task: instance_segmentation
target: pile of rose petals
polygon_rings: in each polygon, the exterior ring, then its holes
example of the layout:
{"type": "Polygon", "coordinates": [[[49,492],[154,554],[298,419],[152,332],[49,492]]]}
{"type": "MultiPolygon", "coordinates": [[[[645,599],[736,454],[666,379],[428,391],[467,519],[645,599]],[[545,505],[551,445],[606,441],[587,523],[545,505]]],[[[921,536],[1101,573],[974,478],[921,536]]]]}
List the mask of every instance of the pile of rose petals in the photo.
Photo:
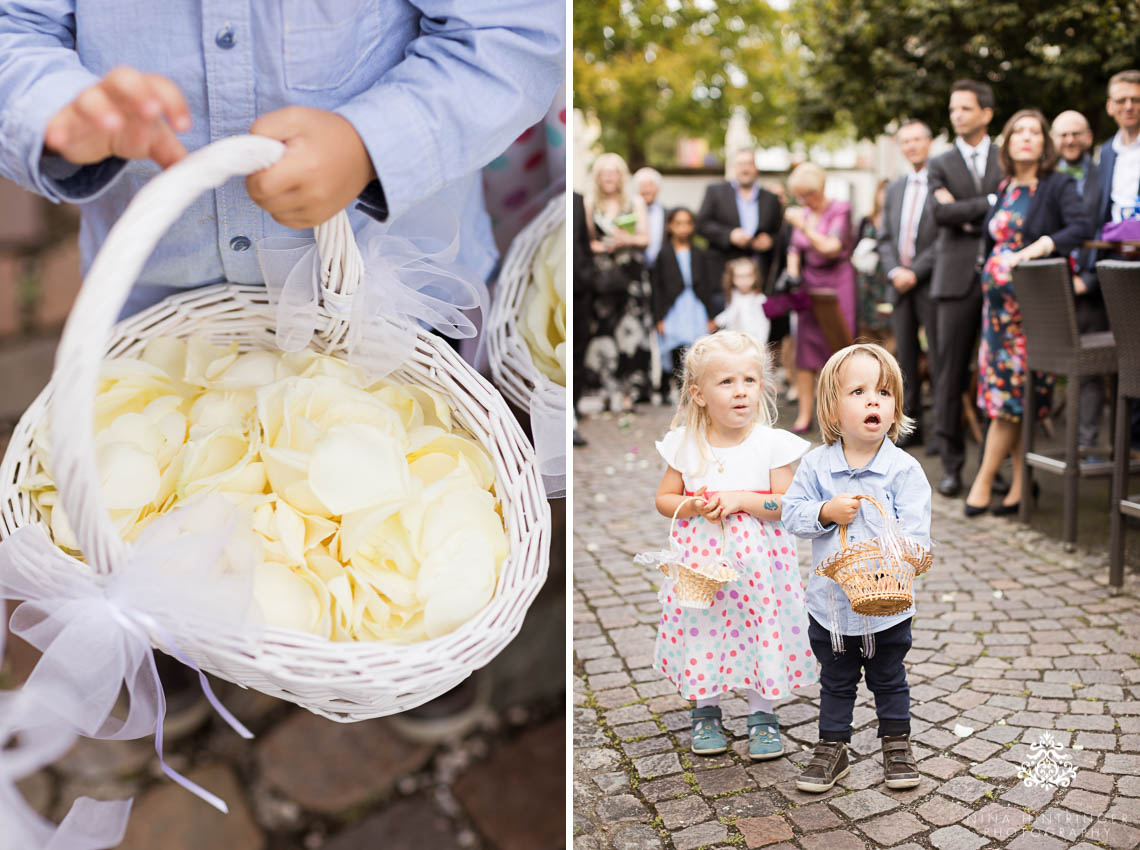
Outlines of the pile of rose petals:
{"type": "MultiPolygon", "coordinates": [[[[262,548],[253,588],[265,624],[307,631],[334,640],[417,641],[446,634],[474,616],[491,599],[508,544],[495,491],[494,466],[485,450],[454,423],[447,400],[431,390],[388,380],[369,381],[361,371],[343,361],[310,351],[288,354],[217,346],[201,339],[154,338],[139,359],[112,359],[103,363],[95,404],[95,448],[104,501],[118,534],[132,542],[148,524],[183,501],[204,493],[220,493],[244,511],[262,548]]],[[[60,504],[52,475],[46,421],[32,440],[38,466],[21,483],[42,515],[56,545],[80,557],[77,540],[60,504]]]]}
{"type": "Polygon", "coordinates": [[[534,364],[548,379],[561,386],[566,386],[566,292],[565,227],[564,223],[542,240],[532,264],[530,283],[527,287],[518,317],[518,328],[530,352],[534,364]]]}

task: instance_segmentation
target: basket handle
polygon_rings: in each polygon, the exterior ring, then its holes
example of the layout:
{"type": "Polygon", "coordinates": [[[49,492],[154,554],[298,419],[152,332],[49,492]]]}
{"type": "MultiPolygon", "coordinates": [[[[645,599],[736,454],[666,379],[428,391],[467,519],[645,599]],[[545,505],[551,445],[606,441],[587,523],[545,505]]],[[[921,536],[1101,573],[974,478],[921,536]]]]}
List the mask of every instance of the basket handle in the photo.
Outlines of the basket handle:
{"type": "MultiPolygon", "coordinates": [[[[863,494],[859,494],[854,497],[858,500],[863,500],[868,502],[876,507],[885,519],[886,513],[883,507],[878,500],[871,496],[863,494]]],[[[848,525],[840,525],[840,550],[847,548],[847,531],[848,525]]]]}
{"type": "MultiPolygon", "coordinates": [[[[263,136],[243,135],[220,140],[192,153],[150,181],[136,195],[108,234],[93,262],[66,323],[56,355],[51,416],[53,467],[62,504],[86,559],[96,573],[109,574],[125,554],[126,546],[113,529],[103,501],[94,455],[93,412],[97,380],[112,328],[143,266],[165,232],[202,192],[213,190],[231,178],[250,174],[274,164],[285,152],[283,143],[263,136]]],[[[317,243],[330,252],[330,279],[336,273],[337,286],[354,287],[351,246],[356,247],[344,212],[317,228],[317,243]]]]}
{"type": "MultiPolygon", "coordinates": [[[[678,504],[673,513],[670,526],[669,539],[672,540],[679,512],[682,506],[691,501],[699,501],[701,497],[693,495],[684,498],[678,504]]],[[[726,537],[725,537],[723,520],[717,520],[720,527],[722,540],[722,552],[726,547],[726,537]]]]}

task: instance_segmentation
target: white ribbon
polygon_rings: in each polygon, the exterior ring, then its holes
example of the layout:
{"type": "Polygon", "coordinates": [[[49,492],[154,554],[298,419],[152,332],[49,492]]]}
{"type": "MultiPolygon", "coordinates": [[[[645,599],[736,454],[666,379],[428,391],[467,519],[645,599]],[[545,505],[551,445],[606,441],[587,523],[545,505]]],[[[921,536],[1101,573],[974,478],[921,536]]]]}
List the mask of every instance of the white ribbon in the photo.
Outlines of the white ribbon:
{"type": "MultiPolygon", "coordinates": [[[[237,519],[237,510],[220,495],[192,501],[151,523],[110,575],[98,576],[70,560],[38,526],[22,526],[0,544],[0,598],[24,600],[11,615],[11,630],[43,653],[20,694],[12,696],[22,705],[37,704],[41,712],[16,712],[20,726],[7,728],[22,737],[30,730],[62,746],[64,735],[74,738],[73,732],[105,740],[125,740],[153,734],[162,770],[175,781],[225,813],[224,801],[172,770],[163,758],[162,724],[167,706],[151,648],[151,636],[191,669],[199,668],[179,651],[170,632],[191,629],[205,633],[229,633],[250,627],[253,569],[259,557],[255,535],[237,519]],[[129,693],[129,710],[125,720],[111,715],[124,682],[129,693]]],[[[52,839],[51,850],[80,850],[114,845],[99,843],[115,813],[125,825],[127,809],[113,811],[86,805],[75,812],[75,826],[52,839]]],[[[253,735],[219,704],[200,670],[200,682],[209,701],[238,733],[249,739],[253,735]]]]}
{"type": "Polygon", "coordinates": [[[474,338],[479,330],[464,311],[477,308],[487,316],[489,299],[486,283],[467,267],[457,262],[460,238],[459,222],[447,207],[419,205],[390,223],[367,222],[355,237],[343,216],[318,229],[314,240],[273,237],[258,241],[257,249],[263,277],[276,315],[278,347],[291,352],[306,347],[319,324],[318,305],[322,291],[326,310],[338,318],[348,320],[347,346],[350,360],[378,378],[394,370],[412,355],[416,340],[416,326],[421,322],[452,338],[474,338]],[[351,295],[340,295],[327,285],[343,274],[351,295]],[[360,263],[355,262],[353,238],[359,247],[360,263]]]}
{"type": "Polygon", "coordinates": [[[566,452],[567,418],[564,396],[565,390],[561,388],[546,387],[535,391],[530,400],[529,409],[531,429],[538,467],[542,477],[547,498],[564,498],[566,491],[566,452]]]}

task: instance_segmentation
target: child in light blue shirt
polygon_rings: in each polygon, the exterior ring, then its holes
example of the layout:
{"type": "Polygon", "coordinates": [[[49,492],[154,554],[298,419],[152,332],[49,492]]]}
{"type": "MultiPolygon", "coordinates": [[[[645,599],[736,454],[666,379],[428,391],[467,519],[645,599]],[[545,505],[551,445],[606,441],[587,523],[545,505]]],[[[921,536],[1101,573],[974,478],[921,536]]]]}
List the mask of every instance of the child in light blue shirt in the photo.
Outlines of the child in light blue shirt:
{"type": "Polygon", "coordinates": [[[157,171],[198,147],[227,136],[252,132],[285,141],[287,153],[276,165],[242,181],[233,180],[197,200],[182,216],[145,265],[129,307],[138,310],[178,289],[220,282],[261,283],[255,249],[259,239],[313,227],[349,205],[357,228],[366,214],[385,221],[428,199],[449,206],[461,223],[460,261],[485,279],[498,261],[483,201],[479,170],[545,113],[563,77],[564,5],[556,0],[492,3],[481,0],[263,0],[154,3],[147,0],[43,0],[34,4],[0,0],[0,174],[55,201],[77,202],[82,208],[81,251],[84,270],[131,198],[157,171]]]}

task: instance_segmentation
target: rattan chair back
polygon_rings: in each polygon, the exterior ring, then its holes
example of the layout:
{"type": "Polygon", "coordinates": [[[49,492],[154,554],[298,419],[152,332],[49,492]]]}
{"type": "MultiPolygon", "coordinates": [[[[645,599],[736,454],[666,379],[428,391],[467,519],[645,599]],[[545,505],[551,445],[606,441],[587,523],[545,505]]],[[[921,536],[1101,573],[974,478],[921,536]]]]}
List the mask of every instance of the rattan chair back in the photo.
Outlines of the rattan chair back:
{"type": "Polygon", "coordinates": [[[1023,262],[1012,271],[1012,283],[1021,314],[1026,343],[1028,367],[1039,371],[1067,373],[1072,371],[1080,341],[1071,274],[1067,259],[1053,258],[1023,262]]]}
{"type": "Polygon", "coordinates": [[[1118,367],[1118,393],[1133,398],[1140,398],[1140,262],[1109,260],[1097,263],[1097,272],[1117,350],[1118,367]]]}

